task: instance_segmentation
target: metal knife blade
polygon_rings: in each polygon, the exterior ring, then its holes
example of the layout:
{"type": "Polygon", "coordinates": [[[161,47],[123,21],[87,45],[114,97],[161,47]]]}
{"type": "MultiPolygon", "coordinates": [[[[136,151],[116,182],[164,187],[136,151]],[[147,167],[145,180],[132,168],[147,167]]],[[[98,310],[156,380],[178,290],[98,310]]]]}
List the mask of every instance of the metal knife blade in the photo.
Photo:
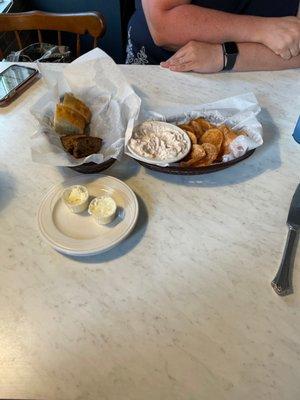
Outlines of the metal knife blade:
{"type": "Polygon", "coordinates": [[[299,230],[300,228],[300,184],[299,184],[296,190],[292,199],[288,216],[287,221],[287,225],[293,228],[294,229],[299,230]]]}

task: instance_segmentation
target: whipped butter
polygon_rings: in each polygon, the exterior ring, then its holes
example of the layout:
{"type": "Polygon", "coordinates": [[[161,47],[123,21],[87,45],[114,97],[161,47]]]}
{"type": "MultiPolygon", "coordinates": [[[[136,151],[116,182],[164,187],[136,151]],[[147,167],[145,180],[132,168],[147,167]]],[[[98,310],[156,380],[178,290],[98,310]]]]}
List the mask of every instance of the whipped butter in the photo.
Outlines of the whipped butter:
{"type": "Polygon", "coordinates": [[[87,207],[88,205],[88,200],[89,196],[87,188],[83,186],[79,185],[74,185],[70,187],[65,189],[62,196],[65,203],[72,212],[77,213],[83,212],[87,207]]]}
{"type": "Polygon", "coordinates": [[[97,222],[101,225],[105,225],[111,223],[115,217],[117,208],[117,207],[116,203],[113,198],[107,195],[105,195],[93,199],[90,204],[88,210],[89,214],[93,216],[97,222]]]}
{"type": "Polygon", "coordinates": [[[73,186],[69,195],[67,199],[68,202],[73,205],[77,205],[80,204],[86,200],[86,190],[84,187],[80,186],[73,186]]]}
{"type": "Polygon", "coordinates": [[[128,144],[132,152],[141,157],[159,161],[174,162],[179,159],[184,157],[188,153],[191,144],[188,136],[186,133],[176,126],[168,123],[157,121],[146,121],[134,129],[132,136],[128,144]]]}

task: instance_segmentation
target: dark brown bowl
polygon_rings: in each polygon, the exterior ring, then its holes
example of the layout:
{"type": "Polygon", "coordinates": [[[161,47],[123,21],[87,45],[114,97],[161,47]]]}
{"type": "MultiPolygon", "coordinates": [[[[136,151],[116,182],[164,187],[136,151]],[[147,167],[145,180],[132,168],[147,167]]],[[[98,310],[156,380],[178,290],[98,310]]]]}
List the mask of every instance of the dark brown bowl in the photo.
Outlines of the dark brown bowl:
{"type": "Polygon", "coordinates": [[[93,162],[87,163],[80,165],[72,167],[68,167],[71,169],[76,171],[77,172],[85,174],[92,174],[99,173],[107,169],[111,166],[113,165],[116,160],[117,159],[112,158],[103,163],[98,164],[93,162]]]}
{"type": "Polygon", "coordinates": [[[223,163],[219,163],[213,164],[209,166],[203,167],[192,167],[184,168],[177,166],[172,166],[164,167],[152,164],[137,160],[141,165],[148,169],[164,173],[178,175],[198,175],[210,173],[222,170],[234,165],[240,162],[249,157],[254,153],[255,149],[249,151],[242,156],[233,160],[223,163]]]}

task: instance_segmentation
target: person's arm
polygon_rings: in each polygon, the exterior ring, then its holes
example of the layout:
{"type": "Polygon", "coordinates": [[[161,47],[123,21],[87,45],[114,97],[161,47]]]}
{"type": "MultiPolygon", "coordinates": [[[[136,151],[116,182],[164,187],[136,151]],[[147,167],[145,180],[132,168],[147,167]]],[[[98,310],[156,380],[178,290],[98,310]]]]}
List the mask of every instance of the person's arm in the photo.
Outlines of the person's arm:
{"type": "MultiPolygon", "coordinates": [[[[170,59],[160,65],[173,71],[182,72],[193,71],[203,73],[212,73],[221,71],[223,67],[223,53],[222,46],[218,44],[211,44],[192,41],[175,53],[170,59]]],[[[300,55],[287,60],[283,59],[264,45],[256,43],[238,43],[239,52],[234,69],[234,71],[248,71],[271,70],[279,70],[295,68],[300,68],[300,55]]]]}
{"type": "Polygon", "coordinates": [[[255,42],[264,44],[270,48],[276,53],[286,58],[299,54],[300,40],[300,19],[296,17],[276,18],[267,18],[227,13],[190,4],[190,0],[142,0],[143,7],[149,29],[155,43],[159,46],[169,49],[175,50],[193,40],[210,43],[220,43],[228,41],[243,42],[255,42]]]}
{"type": "Polygon", "coordinates": [[[266,71],[300,68],[300,55],[293,57],[289,59],[284,59],[275,53],[265,46],[261,44],[257,43],[241,43],[237,45],[240,53],[238,57],[233,71],[241,72],[244,71],[259,71],[268,70],[266,71]]]}

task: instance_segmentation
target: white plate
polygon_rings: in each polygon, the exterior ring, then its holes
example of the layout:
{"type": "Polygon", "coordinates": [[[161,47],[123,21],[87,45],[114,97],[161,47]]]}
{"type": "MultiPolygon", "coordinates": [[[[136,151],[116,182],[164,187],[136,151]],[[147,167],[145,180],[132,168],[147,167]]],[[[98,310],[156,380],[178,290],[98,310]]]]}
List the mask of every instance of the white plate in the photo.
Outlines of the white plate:
{"type": "Polygon", "coordinates": [[[45,241],[57,250],[68,255],[83,256],[93,255],[104,252],[115,246],[127,237],[133,229],[136,223],[138,215],[138,204],[137,199],[133,191],[123,182],[113,177],[102,175],[96,179],[89,176],[77,177],[66,181],[51,188],[44,197],[40,205],[37,216],[38,220],[38,226],[41,234],[45,241]],[[64,189],[75,184],[79,184],[87,187],[91,198],[104,194],[110,195],[116,202],[118,208],[116,218],[111,224],[103,226],[97,224],[93,218],[86,212],[79,214],[73,214],[64,203],[61,197],[64,189]]]}
{"type": "Polygon", "coordinates": [[[127,148],[135,159],[145,162],[149,164],[153,164],[161,166],[165,166],[170,164],[175,163],[183,159],[190,152],[191,146],[191,142],[190,138],[186,132],[177,126],[166,122],[158,121],[146,121],[141,124],[135,127],[134,130],[138,130],[140,128],[144,125],[151,124],[158,130],[167,130],[171,128],[174,131],[180,132],[184,136],[186,141],[187,141],[188,145],[185,151],[176,157],[171,159],[161,160],[145,157],[138,154],[133,149],[130,144],[130,140],[128,141],[127,148]]]}

